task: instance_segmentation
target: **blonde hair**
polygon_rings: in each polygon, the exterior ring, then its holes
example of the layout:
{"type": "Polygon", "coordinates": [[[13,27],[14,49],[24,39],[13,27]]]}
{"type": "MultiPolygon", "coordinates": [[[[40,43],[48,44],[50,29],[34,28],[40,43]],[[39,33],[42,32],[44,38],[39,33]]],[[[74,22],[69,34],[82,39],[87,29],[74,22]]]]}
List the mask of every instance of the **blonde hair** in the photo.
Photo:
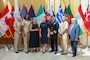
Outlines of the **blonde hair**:
{"type": "Polygon", "coordinates": [[[37,23],[37,19],[35,17],[33,18],[31,23],[33,24],[33,20],[36,20],[36,25],[37,23]]]}

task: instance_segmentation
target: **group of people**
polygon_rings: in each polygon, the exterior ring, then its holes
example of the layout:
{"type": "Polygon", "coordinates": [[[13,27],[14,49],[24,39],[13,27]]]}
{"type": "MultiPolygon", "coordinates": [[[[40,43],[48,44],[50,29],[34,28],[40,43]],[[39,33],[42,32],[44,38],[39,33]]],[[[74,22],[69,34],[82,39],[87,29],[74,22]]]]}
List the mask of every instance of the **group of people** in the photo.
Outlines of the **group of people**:
{"type": "Polygon", "coordinates": [[[60,24],[55,20],[55,16],[53,16],[55,15],[51,16],[51,22],[47,22],[46,18],[47,17],[43,16],[42,21],[39,26],[37,23],[37,19],[35,18],[33,18],[30,22],[28,15],[26,15],[24,19],[24,20],[21,21],[20,17],[17,17],[17,20],[15,20],[14,25],[14,31],[15,29],[14,36],[14,44],[15,52],[17,53],[19,52],[22,38],[23,38],[24,46],[24,52],[27,53],[30,51],[33,52],[38,52],[40,48],[40,39],[41,41],[42,46],[43,44],[42,51],[44,54],[47,50],[48,38],[50,38],[51,49],[50,52],[55,52],[56,55],[58,51],[58,45],[57,43],[58,39],[57,39],[59,35],[61,37],[62,45],[62,55],[66,55],[67,53],[67,46],[68,36],[70,36],[71,45],[72,49],[73,57],[77,56],[76,55],[77,47],[77,43],[79,36],[79,26],[80,25],[76,24],[76,22],[75,18],[73,18],[71,19],[72,23],[70,26],[70,28],[68,28],[68,23],[65,16],[62,17],[62,22],[60,24]],[[60,34],[58,34],[58,30],[60,30],[60,34]]]}

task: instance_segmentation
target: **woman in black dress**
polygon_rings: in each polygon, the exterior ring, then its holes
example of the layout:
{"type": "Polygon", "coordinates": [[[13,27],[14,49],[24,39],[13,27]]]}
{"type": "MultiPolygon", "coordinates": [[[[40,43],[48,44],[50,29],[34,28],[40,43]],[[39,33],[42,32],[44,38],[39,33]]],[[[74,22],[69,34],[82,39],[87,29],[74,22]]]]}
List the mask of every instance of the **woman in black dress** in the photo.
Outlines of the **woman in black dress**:
{"type": "Polygon", "coordinates": [[[41,41],[43,45],[43,51],[41,52],[45,53],[46,51],[47,43],[48,43],[49,31],[48,22],[46,22],[46,17],[44,15],[42,23],[40,25],[40,33],[41,41]]]}
{"type": "Polygon", "coordinates": [[[39,32],[38,25],[36,19],[37,18],[33,18],[32,23],[30,25],[30,36],[29,47],[30,47],[32,52],[35,52],[39,50],[39,32]]]}

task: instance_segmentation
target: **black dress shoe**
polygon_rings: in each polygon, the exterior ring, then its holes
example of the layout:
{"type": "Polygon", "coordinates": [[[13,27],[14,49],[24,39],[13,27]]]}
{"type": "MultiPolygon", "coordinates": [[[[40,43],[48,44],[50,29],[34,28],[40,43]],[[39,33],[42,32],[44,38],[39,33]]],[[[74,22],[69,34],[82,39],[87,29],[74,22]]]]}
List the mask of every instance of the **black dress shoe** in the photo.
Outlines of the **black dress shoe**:
{"type": "Polygon", "coordinates": [[[59,51],[62,52],[64,51],[59,51]]]}
{"type": "Polygon", "coordinates": [[[75,55],[71,56],[73,57],[77,56],[75,55]]]}
{"type": "Polygon", "coordinates": [[[20,53],[18,51],[14,53],[20,53]]]}
{"type": "Polygon", "coordinates": [[[52,52],[54,52],[54,50],[49,51],[52,52]]]}
{"type": "Polygon", "coordinates": [[[63,53],[60,55],[67,55],[67,53],[63,53]]]}
{"type": "Polygon", "coordinates": [[[55,51],[55,54],[57,54],[57,51],[55,51]]]}
{"type": "Polygon", "coordinates": [[[28,52],[24,52],[27,54],[28,54],[28,52]]]}

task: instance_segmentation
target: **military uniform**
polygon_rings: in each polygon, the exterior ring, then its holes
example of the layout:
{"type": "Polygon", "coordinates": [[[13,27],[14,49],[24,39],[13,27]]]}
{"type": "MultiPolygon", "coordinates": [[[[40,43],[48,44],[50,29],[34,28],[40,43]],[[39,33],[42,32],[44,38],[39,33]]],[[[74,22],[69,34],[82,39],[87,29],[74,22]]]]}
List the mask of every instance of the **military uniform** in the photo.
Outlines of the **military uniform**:
{"type": "Polygon", "coordinates": [[[68,35],[68,31],[66,31],[65,32],[66,28],[68,30],[68,23],[69,22],[65,21],[61,23],[60,26],[60,33],[63,33],[61,32],[65,31],[62,35],[61,35],[62,43],[62,47],[63,53],[67,53],[67,45],[68,35]]]}
{"type": "Polygon", "coordinates": [[[53,32],[53,34],[50,34],[50,38],[52,51],[57,51],[58,50],[57,47],[57,42],[58,30],[59,26],[58,22],[54,21],[52,22],[50,22],[49,29],[50,27],[50,32],[53,32]]]}
{"type": "Polygon", "coordinates": [[[27,52],[28,52],[28,48],[29,44],[28,46],[29,42],[29,31],[30,23],[32,23],[28,20],[24,20],[22,21],[22,25],[24,28],[24,32],[23,36],[24,44],[24,51],[27,52]],[[25,33],[25,37],[24,35],[25,33]]]}
{"type": "Polygon", "coordinates": [[[21,35],[18,32],[21,32],[21,22],[16,21],[14,22],[14,29],[16,29],[14,33],[14,47],[16,52],[18,52],[20,44],[21,45],[21,35]],[[18,30],[16,31],[16,30],[18,30]],[[17,31],[19,31],[17,32],[17,31]]]}

